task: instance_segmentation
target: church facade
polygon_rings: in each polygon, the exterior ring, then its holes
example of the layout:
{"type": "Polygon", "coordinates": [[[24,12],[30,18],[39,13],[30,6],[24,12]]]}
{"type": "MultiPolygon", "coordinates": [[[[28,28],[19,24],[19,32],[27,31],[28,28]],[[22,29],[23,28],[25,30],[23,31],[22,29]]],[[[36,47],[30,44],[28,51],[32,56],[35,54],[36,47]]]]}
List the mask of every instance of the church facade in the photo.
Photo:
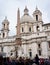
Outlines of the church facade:
{"type": "Polygon", "coordinates": [[[27,7],[25,7],[23,16],[21,18],[20,15],[20,11],[18,7],[17,16],[17,20],[16,31],[16,35],[12,36],[9,36],[9,21],[8,21],[6,16],[2,23],[2,27],[0,35],[0,54],[3,54],[3,56],[10,57],[18,57],[16,56],[21,57],[19,56],[25,57],[34,58],[36,54],[38,54],[40,58],[50,58],[50,23],[44,24],[42,18],[42,14],[40,10],[36,7],[35,11],[33,13],[33,17],[30,16],[28,12],[29,10],[28,11],[27,7]]]}

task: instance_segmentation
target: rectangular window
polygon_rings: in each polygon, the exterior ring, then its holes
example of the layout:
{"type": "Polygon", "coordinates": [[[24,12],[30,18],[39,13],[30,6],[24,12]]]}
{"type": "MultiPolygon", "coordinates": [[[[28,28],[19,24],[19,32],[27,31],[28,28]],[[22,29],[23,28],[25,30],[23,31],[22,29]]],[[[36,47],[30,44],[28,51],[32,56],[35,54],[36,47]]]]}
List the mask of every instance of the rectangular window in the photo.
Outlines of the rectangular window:
{"type": "Polygon", "coordinates": [[[50,40],[49,42],[49,49],[50,47],[50,40]]]}
{"type": "Polygon", "coordinates": [[[32,57],[32,52],[29,52],[29,56],[32,57]]]}
{"type": "Polygon", "coordinates": [[[38,21],[38,15],[36,15],[36,21],[38,21]]]}
{"type": "Polygon", "coordinates": [[[41,50],[39,50],[39,56],[41,56],[41,50]]]}
{"type": "Polygon", "coordinates": [[[1,46],[1,50],[3,53],[3,46],[1,46]]]}
{"type": "Polygon", "coordinates": [[[5,29],[5,25],[4,23],[4,27],[5,29]]]}

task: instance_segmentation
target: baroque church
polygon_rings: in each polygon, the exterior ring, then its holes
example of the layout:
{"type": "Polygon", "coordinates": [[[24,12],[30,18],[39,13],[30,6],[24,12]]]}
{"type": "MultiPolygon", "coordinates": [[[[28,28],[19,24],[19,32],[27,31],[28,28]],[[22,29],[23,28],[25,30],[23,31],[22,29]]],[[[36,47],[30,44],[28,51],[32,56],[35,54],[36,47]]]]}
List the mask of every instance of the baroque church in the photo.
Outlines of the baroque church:
{"type": "Polygon", "coordinates": [[[20,15],[20,11],[18,7],[17,16],[17,20],[16,31],[16,35],[12,36],[9,36],[9,22],[6,16],[2,23],[2,27],[0,35],[0,54],[2,54],[5,58],[5,56],[8,57],[21,57],[19,56],[25,57],[34,58],[37,53],[39,57],[42,58],[50,58],[50,23],[44,24],[42,18],[42,12],[36,7],[35,11],[33,12],[33,16],[32,18],[29,14],[29,11],[27,7],[25,7],[23,16],[21,18],[20,15]]]}

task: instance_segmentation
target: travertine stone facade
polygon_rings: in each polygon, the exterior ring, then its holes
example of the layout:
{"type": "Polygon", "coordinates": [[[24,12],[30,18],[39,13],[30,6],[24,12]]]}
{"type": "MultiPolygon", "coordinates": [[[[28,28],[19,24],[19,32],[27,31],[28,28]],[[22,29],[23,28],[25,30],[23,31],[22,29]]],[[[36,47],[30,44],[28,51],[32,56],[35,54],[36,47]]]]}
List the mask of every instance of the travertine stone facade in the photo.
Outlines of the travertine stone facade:
{"type": "Polygon", "coordinates": [[[16,35],[14,36],[10,36],[8,35],[9,31],[9,21],[8,21],[6,16],[5,19],[2,23],[3,26],[1,30],[0,41],[0,53],[4,55],[3,56],[17,57],[18,55],[18,57],[22,56],[23,57],[27,57],[34,58],[36,53],[37,54],[38,54],[40,58],[50,58],[50,23],[44,24],[43,23],[42,16],[42,12],[36,7],[35,11],[33,12],[33,16],[32,18],[29,14],[29,11],[27,7],[25,7],[23,16],[20,18],[20,11],[18,7],[17,16],[17,20],[16,31],[16,35]]]}

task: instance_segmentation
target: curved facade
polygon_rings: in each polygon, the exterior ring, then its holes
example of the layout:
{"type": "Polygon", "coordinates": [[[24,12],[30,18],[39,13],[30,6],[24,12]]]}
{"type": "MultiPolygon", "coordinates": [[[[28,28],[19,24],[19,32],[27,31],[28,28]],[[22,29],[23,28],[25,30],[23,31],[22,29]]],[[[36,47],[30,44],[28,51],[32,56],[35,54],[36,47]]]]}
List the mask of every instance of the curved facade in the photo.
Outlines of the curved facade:
{"type": "Polygon", "coordinates": [[[3,56],[17,57],[18,55],[18,57],[22,56],[23,57],[27,57],[34,58],[36,54],[38,54],[40,58],[50,58],[50,23],[44,24],[43,23],[42,18],[42,14],[40,10],[38,10],[37,6],[35,10],[33,13],[33,17],[30,16],[28,12],[29,10],[28,11],[27,7],[25,7],[23,16],[20,18],[20,11],[18,8],[17,15],[17,20],[16,31],[16,35],[14,36],[10,36],[8,35],[9,31],[9,20],[8,22],[6,18],[2,23],[5,23],[1,25],[5,26],[1,29],[0,42],[0,53],[4,55],[3,56]],[[6,19],[6,23],[5,21],[6,19]]]}

